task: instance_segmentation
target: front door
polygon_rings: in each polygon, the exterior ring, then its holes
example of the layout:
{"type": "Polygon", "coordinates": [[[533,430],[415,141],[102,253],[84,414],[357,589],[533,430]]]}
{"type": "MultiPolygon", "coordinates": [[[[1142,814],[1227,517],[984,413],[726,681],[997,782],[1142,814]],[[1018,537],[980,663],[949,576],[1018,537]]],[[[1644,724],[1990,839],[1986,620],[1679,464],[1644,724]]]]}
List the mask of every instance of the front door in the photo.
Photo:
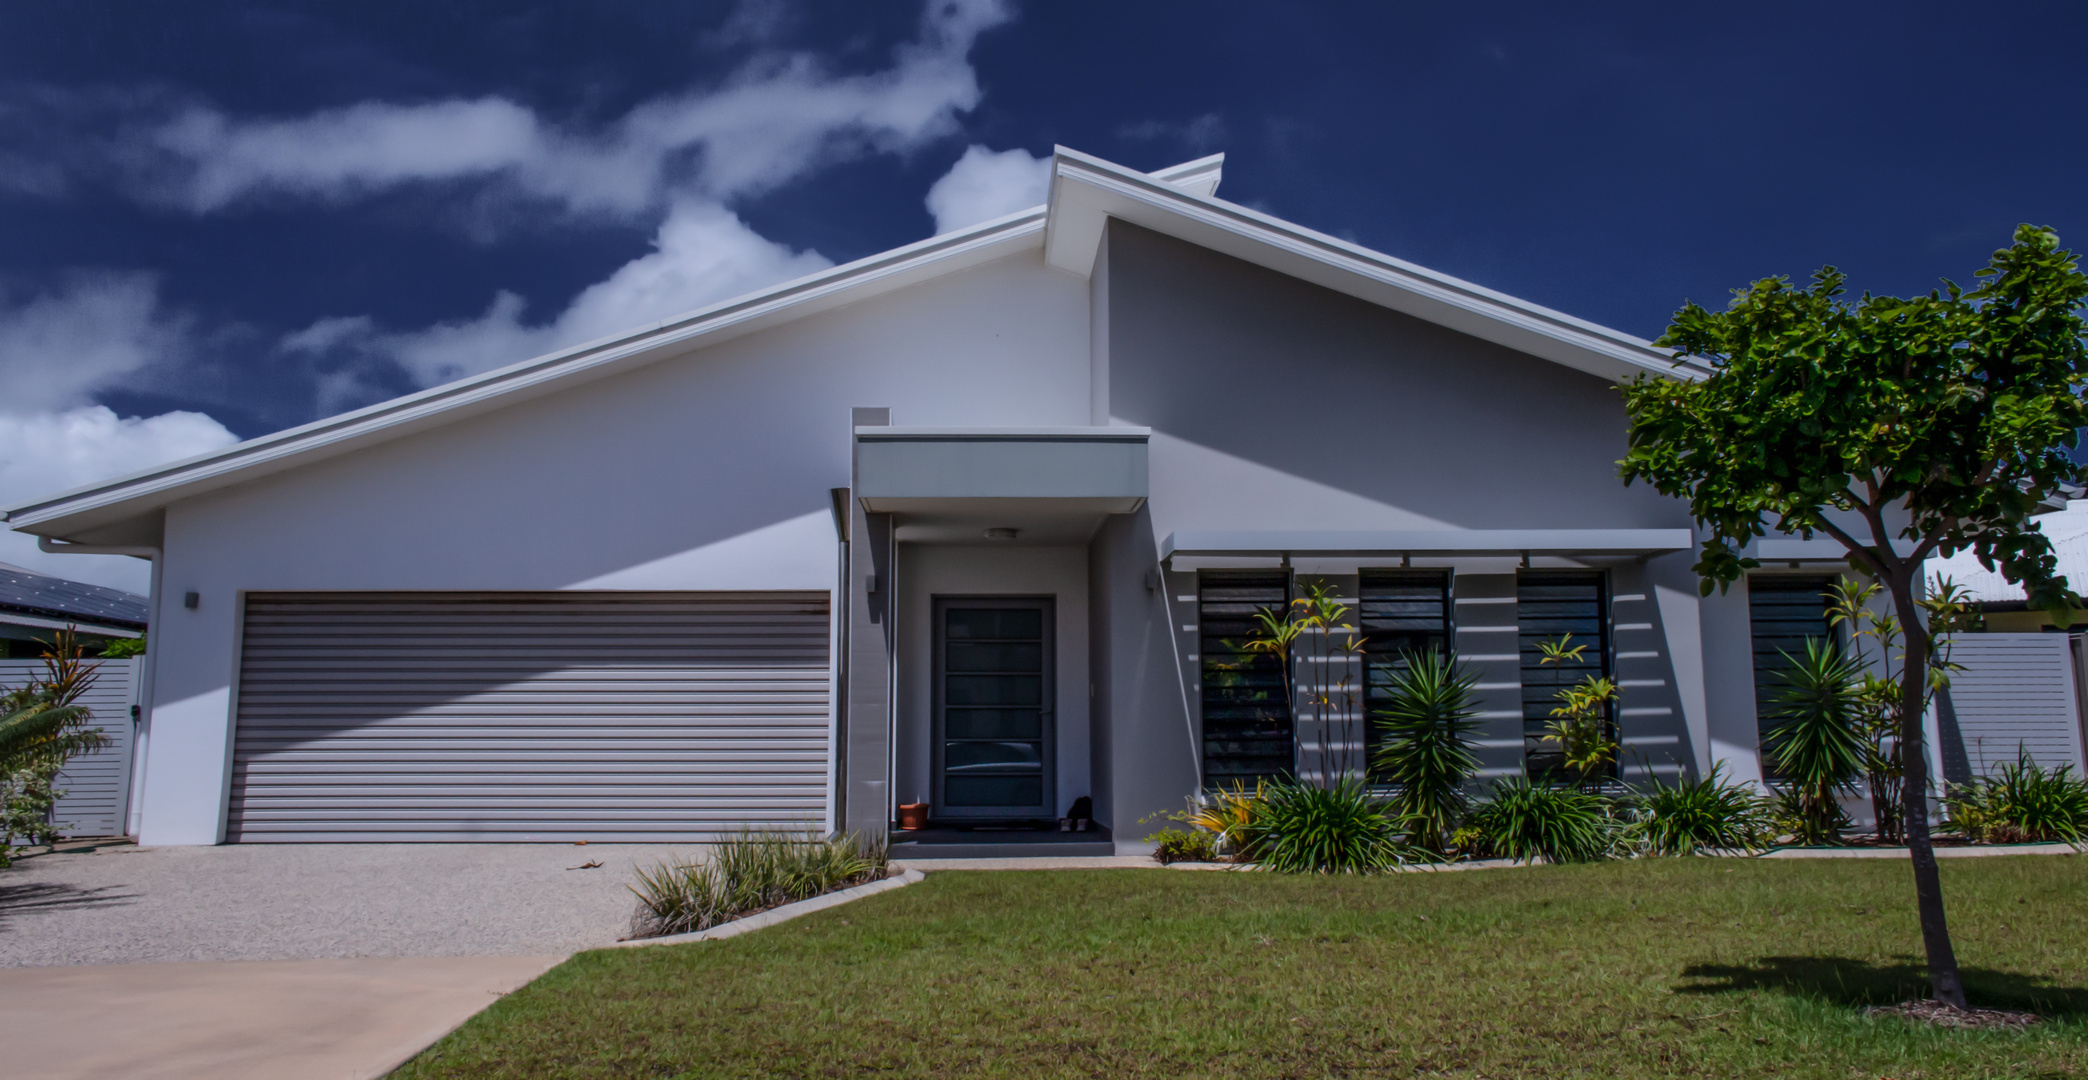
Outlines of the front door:
{"type": "Polygon", "coordinates": [[[935,603],[936,630],[934,800],[931,812],[938,819],[1011,820],[1053,818],[1053,611],[1049,598],[938,598],[935,603]]]}

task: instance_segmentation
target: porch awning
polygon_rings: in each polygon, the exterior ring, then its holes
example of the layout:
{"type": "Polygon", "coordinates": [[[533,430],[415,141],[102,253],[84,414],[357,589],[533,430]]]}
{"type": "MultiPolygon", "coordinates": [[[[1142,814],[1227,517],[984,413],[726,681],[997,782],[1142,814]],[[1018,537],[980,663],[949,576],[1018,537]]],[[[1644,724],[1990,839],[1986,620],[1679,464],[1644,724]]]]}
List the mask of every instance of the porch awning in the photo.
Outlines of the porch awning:
{"type": "Polygon", "coordinates": [[[1690,529],[1581,529],[1483,530],[1434,529],[1385,531],[1291,530],[1177,531],[1161,542],[1161,557],[1257,557],[1332,558],[1406,556],[1641,556],[1687,550],[1695,546],[1690,529]]]}
{"type": "Polygon", "coordinates": [[[1137,510],[1148,494],[1147,447],[1150,429],[1137,427],[999,428],[935,428],[865,426],[856,428],[856,495],[870,512],[941,511],[972,500],[1019,500],[1032,506],[1041,502],[1090,513],[1128,513],[1137,510]]]}

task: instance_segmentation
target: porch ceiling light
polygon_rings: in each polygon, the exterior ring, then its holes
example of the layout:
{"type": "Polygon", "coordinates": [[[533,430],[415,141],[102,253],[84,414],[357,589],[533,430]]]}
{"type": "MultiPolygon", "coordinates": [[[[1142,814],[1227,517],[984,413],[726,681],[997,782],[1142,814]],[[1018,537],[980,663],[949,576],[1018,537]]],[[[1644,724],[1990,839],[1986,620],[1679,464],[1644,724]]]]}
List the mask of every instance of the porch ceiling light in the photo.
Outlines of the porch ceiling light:
{"type": "Polygon", "coordinates": [[[1011,527],[989,527],[984,532],[985,539],[996,541],[1011,541],[1016,539],[1019,534],[1019,530],[1011,527]]]}

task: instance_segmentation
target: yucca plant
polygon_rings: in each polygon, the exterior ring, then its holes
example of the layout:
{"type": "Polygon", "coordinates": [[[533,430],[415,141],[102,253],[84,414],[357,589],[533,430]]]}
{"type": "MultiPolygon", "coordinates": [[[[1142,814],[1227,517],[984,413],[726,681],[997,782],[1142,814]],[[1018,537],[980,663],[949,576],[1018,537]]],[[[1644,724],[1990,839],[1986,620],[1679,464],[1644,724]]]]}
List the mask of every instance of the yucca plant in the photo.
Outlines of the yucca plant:
{"type": "Polygon", "coordinates": [[[663,862],[636,870],[637,884],[630,887],[640,902],[631,925],[634,937],[660,936],[698,931],[741,916],[873,880],[883,875],[888,857],[884,845],[851,835],[831,837],[789,833],[748,831],[716,844],[707,862],[663,862]]]}
{"type": "Polygon", "coordinates": [[[1790,665],[1776,674],[1769,709],[1770,726],[1765,737],[1768,753],[1795,803],[1796,835],[1802,844],[1836,843],[1847,819],[1836,798],[1840,793],[1853,791],[1855,779],[1864,772],[1869,748],[1860,728],[1866,705],[1862,697],[1862,663],[1826,640],[1809,639],[1803,657],[1783,653],[1790,665]]]}
{"type": "Polygon", "coordinates": [[[1419,654],[1404,653],[1404,667],[1392,673],[1389,703],[1375,714],[1384,738],[1371,759],[1381,779],[1397,787],[1390,809],[1408,822],[1408,840],[1432,852],[1442,853],[1446,837],[1462,817],[1468,802],[1462,787],[1479,768],[1471,737],[1477,727],[1473,691],[1478,675],[1459,668],[1450,658],[1434,650],[1419,654]]]}
{"type": "Polygon", "coordinates": [[[1944,801],[1949,823],[1972,839],[1989,843],[2063,842],[2080,847],[2088,837],[2088,780],[2072,775],[2071,763],[2049,771],[2038,765],[2020,749],[2017,762],[2000,766],[1995,774],[1952,789],[1944,801]]]}
{"type": "Polygon", "coordinates": [[[1615,854],[1622,839],[1622,823],[1614,816],[1610,802],[1602,796],[1568,787],[1545,784],[1518,777],[1496,784],[1489,798],[1474,807],[1466,823],[1472,846],[1494,856],[1528,862],[1540,857],[1550,862],[1578,862],[1598,860],[1615,854]]]}
{"type": "Polygon", "coordinates": [[[1632,834],[1650,854],[1687,856],[1708,850],[1755,850],[1774,838],[1775,824],[1770,802],[1759,795],[1751,785],[1726,781],[1721,774],[1725,764],[1719,763],[1709,776],[1695,779],[1684,777],[1671,787],[1655,781],[1652,787],[1634,799],[1637,820],[1631,826],[1632,834]]]}
{"type": "Polygon", "coordinates": [[[1426,856],[1401,840],[1405,825],[1359,783],[1344,779],[1327,788],[1291,781],[1265,785],[1254,807],[1252,821],[1243,831],[1245,854],[1265,869],[1290,873],[1377,873],[1426,856]]]}

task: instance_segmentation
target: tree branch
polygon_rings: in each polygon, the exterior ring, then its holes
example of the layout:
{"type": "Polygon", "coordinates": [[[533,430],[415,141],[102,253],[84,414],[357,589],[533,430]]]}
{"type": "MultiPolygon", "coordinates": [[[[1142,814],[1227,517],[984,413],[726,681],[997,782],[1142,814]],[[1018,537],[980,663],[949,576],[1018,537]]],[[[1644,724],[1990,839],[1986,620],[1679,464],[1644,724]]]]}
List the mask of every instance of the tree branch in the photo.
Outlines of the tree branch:
{"type": "Polygon", "coordinates": [[[1855,556],[1861,559],[1880,578],[1886,577],[1891,569],[1883,565],[1869,548],[1858,543],[1852,536],[1829,520],[1822,518],[1819,526],[1839,541],[1855,556]]]}

